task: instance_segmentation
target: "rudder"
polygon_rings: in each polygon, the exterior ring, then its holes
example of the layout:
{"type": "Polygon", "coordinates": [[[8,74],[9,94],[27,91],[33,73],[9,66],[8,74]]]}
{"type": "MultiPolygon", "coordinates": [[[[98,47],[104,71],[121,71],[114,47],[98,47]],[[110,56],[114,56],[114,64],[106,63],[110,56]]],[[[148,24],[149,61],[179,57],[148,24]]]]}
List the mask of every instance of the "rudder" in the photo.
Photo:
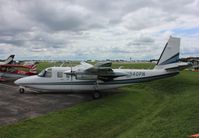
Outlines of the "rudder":
{"type": "Polygon", "coordinates": [[[158,59],[157,65],[165,65],[178,62],[179,60],[180,44],[180,38],[170,36],[170,37],[164,48],[164,49],[160,56],[159,61],[158,59]]]}

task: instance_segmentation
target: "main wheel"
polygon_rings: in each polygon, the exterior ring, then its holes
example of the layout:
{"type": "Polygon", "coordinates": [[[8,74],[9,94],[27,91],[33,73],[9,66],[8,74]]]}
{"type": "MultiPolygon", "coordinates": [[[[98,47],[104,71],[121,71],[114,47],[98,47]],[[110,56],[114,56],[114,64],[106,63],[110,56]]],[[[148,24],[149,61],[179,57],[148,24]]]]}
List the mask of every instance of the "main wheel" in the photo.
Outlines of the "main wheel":
{"type": "Polygon", "coordinates": [[[19,88],[19,93],[21,93],[21,94],[25,92],[25,89],[23,88],[19,88]]]}
{"type": "Polygon", "coordinates": [[[97,91],[95,91],[92,96],[94,98],[92,99],[97,99],[101,98],[101,93],[97,91]]]}

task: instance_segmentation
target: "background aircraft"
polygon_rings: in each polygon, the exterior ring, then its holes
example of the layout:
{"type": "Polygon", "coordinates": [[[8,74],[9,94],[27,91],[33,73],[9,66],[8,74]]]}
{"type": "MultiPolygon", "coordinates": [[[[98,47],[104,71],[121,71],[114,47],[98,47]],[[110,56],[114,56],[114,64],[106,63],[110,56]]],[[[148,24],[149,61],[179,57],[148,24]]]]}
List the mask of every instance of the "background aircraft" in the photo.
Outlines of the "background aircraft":
{"type": "Polygon", "coordinates": [[[51,67],[44,70],[37,75],[32,76],[19,79],[14,82],[20,86],[19,92],[23,93],[26,87],[29,88],[41,91],[50,91],[54,92],[67,91],[93,91],[93,98],[98,98],[102,96],[99,91],[109,89],[117,88],[135,83],[143,82],[177,75],[181,70],[191,65],[184,62],[179,62],[180,38],[170,37],[154,69],[150,70],[126,69],[111,69],[112,62],[98,63],[93,65],[83,62],[81,64],[74,67],[51,67]]]}
{"type": "Polygon", "coordinates": [[[15,56],[16,55],[10,55],[8,58],[0,62],[0,65],[11,64],[12,63],[15,56]]]}
{"type": "Polygon", "coordinates": [[[26,62],[23,64],[13,64],[14,55],[12,55],[8,57],[9,58],[2,62],[0,62],[0,81],[11,80],[15,80],[19,78],[21,78],[27,76],[36,75],[37,73],[37,67],[36,62],[26,63],[26,62]]]}

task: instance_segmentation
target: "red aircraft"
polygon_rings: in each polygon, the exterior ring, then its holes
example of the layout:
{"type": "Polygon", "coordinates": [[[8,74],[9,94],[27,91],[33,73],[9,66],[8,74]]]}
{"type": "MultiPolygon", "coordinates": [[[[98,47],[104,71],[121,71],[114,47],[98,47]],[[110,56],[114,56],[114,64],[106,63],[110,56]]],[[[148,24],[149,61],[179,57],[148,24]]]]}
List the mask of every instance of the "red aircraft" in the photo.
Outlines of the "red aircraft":
{"type": "Polygon", "coordinates": [[[0,81],[11,80],[13,80],[27,76],[36,75],[37,73],[37,67],[36,62],[30,63],[24,63],[23,65],[21,64],[13,64],[13,61],[14,55],[11,55],[8,59],[2,62],[0,62],[1,63],[0,66],[0,81]]]}

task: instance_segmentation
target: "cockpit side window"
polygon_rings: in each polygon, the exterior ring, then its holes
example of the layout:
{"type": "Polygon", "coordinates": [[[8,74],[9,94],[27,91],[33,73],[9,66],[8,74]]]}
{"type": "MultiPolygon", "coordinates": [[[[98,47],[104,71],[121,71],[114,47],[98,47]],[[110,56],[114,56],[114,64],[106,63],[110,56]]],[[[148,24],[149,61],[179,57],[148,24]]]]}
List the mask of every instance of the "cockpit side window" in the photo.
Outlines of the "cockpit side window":
{"type": "Polygon", "coordinates": [[[46,71],[45,76],[43,77],[48,77],[48,78],[52,77],[52,72],[50,71],[46,71]]]}

